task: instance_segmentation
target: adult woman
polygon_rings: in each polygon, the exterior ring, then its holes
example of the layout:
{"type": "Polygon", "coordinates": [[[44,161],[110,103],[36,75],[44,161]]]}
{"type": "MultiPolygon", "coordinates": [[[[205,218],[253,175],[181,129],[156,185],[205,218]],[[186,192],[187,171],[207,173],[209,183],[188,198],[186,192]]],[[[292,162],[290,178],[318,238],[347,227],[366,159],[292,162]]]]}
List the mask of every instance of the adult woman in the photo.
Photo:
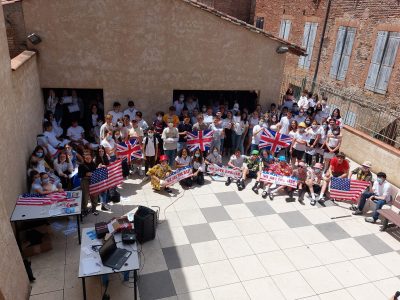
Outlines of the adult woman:
{"type": "Polygon", "coordinates": [[[313,120],[312,125],[306,129],[306,133],[308,134],[309,141],[308,139],[307,145],[305,159],[305,163],[310,166],[312,165],[312,161],[314,156],[316,155],[316,148],[317,148],[319,144],[318,143],[321,136],[321,128],[316,120],[313,120]]]}
{"type": "Polygon", "coordinates": [[[104,148],[107,154],[110,158],[110,161],[115,161],[116,159],[116,144],[114,139],[113,138],[113,132],[106,129],[105,130],[105,137],[101,142],[101,144],[104,148]]]}
{"type": "Polygon", "coordinates": [[[165,178],[169,176],[172,171],[171,167],[168,164],[168,157],[165,155],[161,155],[160,158],[160,163],[151,168],[147,173],[147,175],[151,176],[151,182],[152,188],[156,191],[160,191],[162,187],[163,188],[164,188],[166,192],[171,193],[172,191],[169,187],[165,185],[164,180],[165,178]]]}
{"type": "Polygon", "coordinates": [[[340,109],[336,108],[335,108],[332,113],[330,117],[329,116],[328,121],[330,121],[332,119],[336,121],[336,125],[340,127],[341,129],[343,126],[342,119],[340,113],[340,109]]]}
{"type": "Polygon", "coordinates": [[[327,137],[325,144],[324,160],[324,164],[325,170],[327,170],[329,166],[330,161],[339,151],[341,144],[342,140],[342,136],[340,134],[340,128],[337,128],[333,129],[332,134],[328,134],[327,137]]]}
{"type": "Polygon", "coordinates": [[[78,171],[79,177],[81,178],[82,200],[82,215],[85,216],[90,212],[87,207],[89,199],[91,203],[91,212],[95,215],[99,215],[96,208],[97,204],[97,196],[93,195],[90,195],[89,190],[90,177],[92,176],[92,172],[96,171],[96,166],[92,158],[91,154],[87,152],[84,156],[84,162],[79,166],[78,171]]]}
{"type": "Polygon", "coordinates": [[[233,139],[232,141],[234,123],[233,120],[233,115],[231,111],[227,111],[227,116],[225,120],[223,125],[225,133],[224,146],[225,153],[230,156],[232,148],[233,144],[233,139]]]}
{"type": "MultiPolygon", "coordinates": [[[[110,164],[109,159],[104,146],[100,145],[96,153],[96,155],[94,161],[96,168],[100,168],[105,167],[110,164]]],[[[101,206],[101,210],[106,211],[110,211],[110,209],[111,209],[107,203],[108,201],[108,191],[104,191],[99,195],[101,206]]]]}
{"type": "Polygon", "coordinates": [[[53,163],[56,175],[60,178],[62,186],[66,189],[70,189],[71,187],[71,180],[68,176],[73,173],[74,168],[66,153],[64,151],[59,154],[58,158],[55,159],[53,163]]]}
{"type": "MultiPolygon", "coordinates": [[[[175,165],[177,169],[180,168],[186,167],[190,165],[192,160],[190,156],[189,155],[189,151],[186,149],[188,148],[184,148],[179,151],[178,155],[175,159],[175,165]]],[[[192,182],[191,178],[186,178],[180,181],[181,185],[190,187],[192,184],[192,182]]]]}
{"type": "Polygon", "coordinates": [[[196,149],[193,154],[192,161],[193,171],[192,178],[193,182],[197,183],[199,185],[203,185],[204,183],[204,175],[205,169],[204,160],[201,152],[200,149],[196,149]]]}

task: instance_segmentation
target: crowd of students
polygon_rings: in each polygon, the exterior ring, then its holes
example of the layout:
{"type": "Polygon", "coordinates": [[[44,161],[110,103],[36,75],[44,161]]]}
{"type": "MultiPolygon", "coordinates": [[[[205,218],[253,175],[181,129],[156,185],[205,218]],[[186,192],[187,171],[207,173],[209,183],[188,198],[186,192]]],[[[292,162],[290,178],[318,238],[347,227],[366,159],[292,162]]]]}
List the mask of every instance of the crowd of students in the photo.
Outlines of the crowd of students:
{"type": "MultiPolygon", "coordinates": [[[[97,214],[96,206],[100,197],[101,210],[109,210],[108,203],[110,192],[95,196],[89,194],[89,180],[92,173],[97,168],[106,166],[117,159],[116,144],[134,137],[142,148],[143,158],[135,160],[129,165],[123,163],[123,176],[138,171],[139,175],[151,179],[151,185],[156,190],[164,189],[171,192],[164,180],[174,169],[189,166],[193,169],[193,176],[181,181],[182,186],[203,185],[209,163],[223,165],[223,157],[229,158],[226,166],[242,171],[242,178],[235,180],[239,190],[244,190],[246,178],[254,178],[253,191],[258,194],[262,188],[261,197],[273,199],[280,190],[285,190],[292,198],[295,188],[265,184],[261,180],[262,171],[266,171],[285,176],[295,176],[298,180],[298,200],[303,203],[305,194],[308,194],[311,204],[324,203],[331,176],[346,178],[355,174],[357,179],[371,181],[372,195],[362,194],[365,199],[375,197],[379,207],[384,204],[381,200],[390,201],[388,196],[390,187],[384,173],[379,173],[377,181],[372,186],[371,163],[367,161],[359,168],[349,173],[349,164],[340,150],[343,122],[338,108],[331,110],[327,103],[328,99],[305,91],[297,101],[293,94],[293,90],[289,87],[281,103],[270,105],[267,109],[258,104],[253,112],[244,107],[242,109],[236,101],[231,108],[227,103],[215,101],[209,106],[200,106],[196,98],[182,95],[169,107],[167,112],[158,111],[152,120],[144,120],[142,113],[131,99],[124,110],[119,102],[114,102],[113,107],[103,118],[101,104],[92,103],[89,111],[83,113],[81,102],[76,93],[57,98],[54,92],[50,91],[46,106],[47,110],[43,123],[44,133],[38,137],[38,145],[30,157],[28,174],[30,179],[32,193],[44,194],[80,186],[83,192],[82,206],[84,213],[88,213],[87,204],[91,201],[92,213],[97,214]],[[264,129],[269,129],[291,137],[292,141],[290,147],[285,148],[276,153],[271,153],[265,149],[259,149],[260,138],[264,129]],[[191,152],[187,147],[187,133],[201,130],[213,130],[213,140],[209,151],[203,152],[197,149],[191,152]]],[[[359,214],[364,205],[362,200],[355,214],[359,214]]],[[[234,178],[227,178],[226,186],[232,182],[234,178]]]]}

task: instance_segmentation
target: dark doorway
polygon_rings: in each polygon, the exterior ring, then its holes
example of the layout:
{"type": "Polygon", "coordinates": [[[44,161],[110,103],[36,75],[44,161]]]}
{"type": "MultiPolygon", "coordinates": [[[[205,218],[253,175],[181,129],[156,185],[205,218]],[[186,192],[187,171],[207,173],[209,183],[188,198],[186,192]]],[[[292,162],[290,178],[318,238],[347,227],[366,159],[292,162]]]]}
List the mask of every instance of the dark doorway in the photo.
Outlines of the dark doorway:
{"type": "Polygon", "coordinates": [[[221,105],[225,104],[230,110],[236,101],[239,103],[240,109],[247,108],[250,113],[255,110],[257,103],[258,96],[258,92],[254,91],[234,91],[212,90],[208,91],[204,90],[173,90],[173,100],[177,100],[180,94],[184,94],[186,98],[190,96],[198,100],[199,105],[200,109],[203,105],[208,106],[213,106],[217,101],[221,105]]]}

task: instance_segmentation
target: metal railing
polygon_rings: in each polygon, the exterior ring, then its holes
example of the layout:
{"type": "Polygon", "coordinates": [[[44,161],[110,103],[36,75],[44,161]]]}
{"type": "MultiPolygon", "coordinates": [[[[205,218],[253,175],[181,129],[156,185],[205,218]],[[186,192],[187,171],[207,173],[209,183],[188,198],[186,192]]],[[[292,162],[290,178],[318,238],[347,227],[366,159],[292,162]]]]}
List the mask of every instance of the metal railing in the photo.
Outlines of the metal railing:
{"type": "Polygon", "coordinates": [[[287,75],[282,79],[281,93],[282,98],[289,86],[293,88],[296,99],[298,99],[302,90],[306,89],[311,90],[319,95],[319,97],[326,96],[332,112],[335,107],[340,109],[342,118],[345,124],[359,130],[396,148],[400,148],[400,111],[389,108],[381,104],[366,96],[355,93],[351,93],[345,90],[341,90],[337,87],[333,87],[327,84],[317,82],[313,84],[312,81],[304,77],[289,76],[287,75]]]}

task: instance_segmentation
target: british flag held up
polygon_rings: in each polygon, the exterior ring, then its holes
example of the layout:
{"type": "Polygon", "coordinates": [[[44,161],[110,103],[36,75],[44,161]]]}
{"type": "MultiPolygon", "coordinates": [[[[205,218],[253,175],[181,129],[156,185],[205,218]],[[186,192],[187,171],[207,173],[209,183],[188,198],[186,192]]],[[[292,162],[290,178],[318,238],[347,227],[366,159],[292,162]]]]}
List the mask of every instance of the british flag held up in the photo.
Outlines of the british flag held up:
{"type": "Polygon", "coordinates": [[[278,152],[281,148],[285,148],[291,145],[292,139],[291,137],[268,129],[264,129],[260,137],[259,149],[262,149],[266,148],[268,150],[272,153],[278,152]]]}
{"type": "Polygon", "coordinates": [[[197,149],[198,148],[203,152],[209,150],[213,139],[213,131],[209,130],[208,130],[203,131],[189,132],[187,134],[187,146],[191,152],[197,149]]]}
{"type": "Polygon", "coordinates": [[[116,151],[117,157],[128,161],[128,165],[130,163],[132,159],[140,159],[142,158],[141,145],[139,144],[137,139],[133,138],[131,138],[131,139],[118,144],[117,145],[117,149],[116,151]]]}

